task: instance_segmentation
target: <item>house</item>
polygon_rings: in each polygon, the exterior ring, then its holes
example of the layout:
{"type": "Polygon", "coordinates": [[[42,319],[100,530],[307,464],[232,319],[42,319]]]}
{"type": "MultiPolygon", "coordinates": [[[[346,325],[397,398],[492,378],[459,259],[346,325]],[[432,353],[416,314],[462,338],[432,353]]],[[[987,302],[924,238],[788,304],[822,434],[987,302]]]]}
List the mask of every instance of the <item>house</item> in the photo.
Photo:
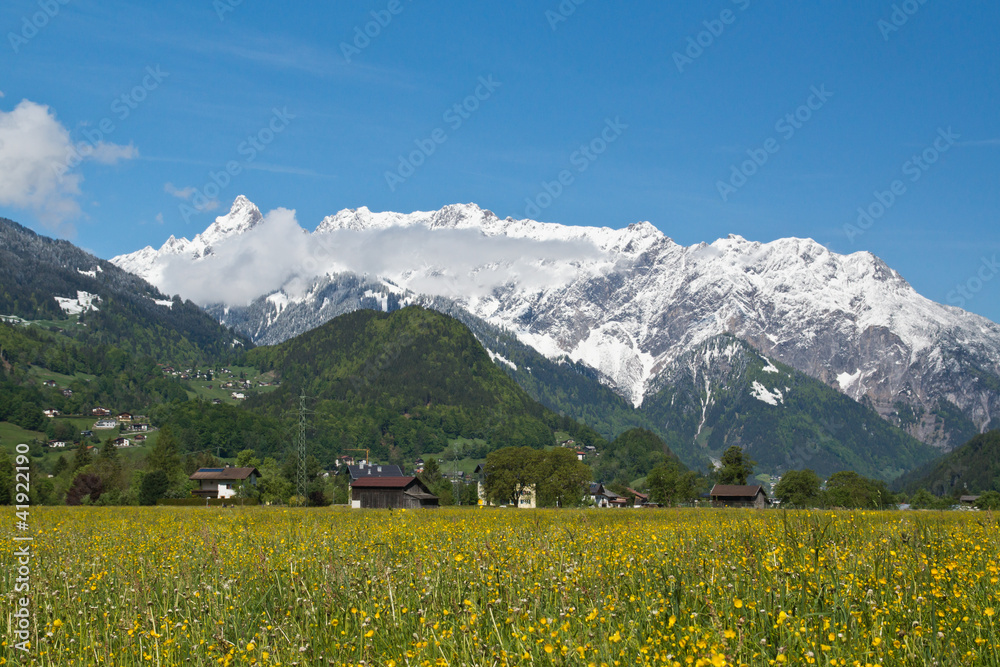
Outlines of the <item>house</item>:
{"type": "Polygon", "coordinates": [[[47,380],[43,382],[43,385],[47,387],[56,387],[57,385],[56,381],[51,380],[47,380]]]}
{"type": "Polygon", "coordinates": [[[133,423],[124,429],[131,432],[149,432],[151,429],[151,425],[147,423],[137,423],[133,422],[133,423]]]}
{"type": "Polygon", "coordinates": [[[762,486],[758,485],[722,485],[716,484],[709,493],[713,507],[730,507],[763,508],[769,505],[770,501],[762,486]]]}
{"type": "Polygon", "coordinates": [[[135,436],[135,439],[136,443],[142,442],[146,441],[147,437],[147,436],[143,434],[139,434],[135,436]]]}
{"type": "Polygon", "coordinates": [[[246,398],[245,394],[241,392],[231,392],[231,397],[238,400],[242,400],[246,398]]]}
{"type": "Polygon", "coordinates": [[[62,389],[62,394],[66,397],[70,397],[73,395],[73,391],[69,389],[64,389],[63,391],[62,389]]]}
{"type": "Polygon", "coordinates": [[[132,443],[130,439],[123,437],[119,437],[113,441],[114,447],[130,447],[132,443]]]}
{"type": "Polygon", "coordinates": [[[222,399],[218,398],[213,398],[211,402],[212,402],[213,405],[219,405],[223,403],[222,399]]]}
{"type": "Polygon", "coordinates": [[[645,505],[649,503],[649,495],[640,493],[629,487],[625,487],[627,491],[634,496],[634,506],[639,507],[645,505]]]}
{"type": "Polygon", "coordinates": [[[190,480],[200,482],[200,488],[191,492],[196,497],[225,499],[234,497],[241,486],[246,485],[256,486],[257,480],[261,475],[255,467],[232,467],[228,465],[224,468],[201,468],[189,477],[190,480]]]}
{"type": "Polygon", "coordinates": [[[131,422],[133,418],[131,413],[124,412],[118,415],[117,419],[122,422],[131,422]]]}
{"type": "Polygon", "coordinates": [[[94,416],[111,416],[111,411],[107,409],[100,407],[96,407],[91,410],[91,414],[94,416]]]}
{"type": "Polygon", "coordinates": [[[88,438],[93,436],[93,431],[89,430],[85,430],[80,432],[82,433],[80,434],[82,438],[88,438]]]}
{"type": "Polygon", "coordinates": [[[53,409],[47,409],[43,411],[46,417],[53,418],[60,415],[60,411],[53,409]]]}
{"type": "MultiPolygon", "coordinates": [[[[351,483],[360,478],[377,477],[396,477],[400,478],[404,477],[402,469],[396,465],[374,465],[363,461],[357,465],[346,465],[346,473],[350,476],[351,483]]],[[[344,471],[345,467],[342,467],[340,472],[344,471]]]]}
{"type": "Polygon", "coordinates": [[[364,476],[351,482],[351,508],[374,509],[414,509],[424,507],[437,507],[439,503],[438,497],[430,493],[429,489],[417,477],[397,476],[364,476]]]}
{"type": "Polygon", "coordinates": [[[980,497],[979,495],[962,495],[959,499],[959,504],[969,506],[975,505],[980,497]]]}
{"type": "Polygon", "coordinates": [[[112,429],[117,428],[119,424],[117,420],[112,418],[107,418],[105,419],[101,419],[96,421],[93,427],[96,430],[108,430],[112,429]]]}
{"type": "Polygon", "coordinates": [[[585,457],[585,452],[583,451],[576,451],[577,460],[579,461],[583,461],[585,457]]]}
{"type": "Polygon", "coordinates": [[[596,507],[606,508],[607,507],[625,507],[628,503],[627,499],[607,489],[600,483],[591,483],[588,490],[588,495],[596,507]]]}
{"type": "Polygon", "coordinates": [[[58,440],[53,440],[48,442],[48,447],[53,448],[64,448],[68,445],[66,441],[58,440]]]}

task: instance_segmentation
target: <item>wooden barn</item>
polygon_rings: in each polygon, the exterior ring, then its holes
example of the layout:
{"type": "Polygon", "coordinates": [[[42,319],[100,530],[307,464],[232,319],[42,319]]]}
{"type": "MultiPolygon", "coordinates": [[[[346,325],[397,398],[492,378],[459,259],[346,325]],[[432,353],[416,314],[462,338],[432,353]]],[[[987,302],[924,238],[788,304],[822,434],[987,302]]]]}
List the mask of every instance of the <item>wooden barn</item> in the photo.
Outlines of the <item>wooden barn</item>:
{"type": "Polygon", "coordinates": [[[366,509],[381,509],[437,507],[439,503],[438,497],[430,493],[429,489],[418,478],[407,476],[385,477],[367,476],[352,481],[352,507],[366,509]]]}
{"type": "Polygon", "coordinates": [[[732,507],[763,508],[768,506],[770,502],[766,493],[760,485],[723,485],[715,484],[710,493],[713,507],[732,507]]]}

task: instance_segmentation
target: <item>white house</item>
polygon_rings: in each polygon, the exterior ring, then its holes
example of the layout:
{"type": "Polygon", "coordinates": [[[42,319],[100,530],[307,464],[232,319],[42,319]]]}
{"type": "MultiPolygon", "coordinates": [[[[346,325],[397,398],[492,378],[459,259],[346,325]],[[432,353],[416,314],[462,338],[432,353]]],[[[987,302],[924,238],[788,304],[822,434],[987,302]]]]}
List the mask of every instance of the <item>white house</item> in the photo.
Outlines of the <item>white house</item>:
{"type": "Polygon", "coordinates": [[[257,469],[252,467],[231,467],[227,465],[225,468],[202,468],[190,476],[189,479],[200,482],[200,488],[192,492],[196,496],[204,498],[212,498],[225,499],[235,497],[240,487],[246,485],[255,486],[260,475],[257,469]]]}
{"type": "Polygon", "coordinates": [[[103,430],[108,430],[112,429],[117,428],[119,424],[117,420],[112,418],[108,418],[102,419],[96,421],[92,429],[103,430]]]}

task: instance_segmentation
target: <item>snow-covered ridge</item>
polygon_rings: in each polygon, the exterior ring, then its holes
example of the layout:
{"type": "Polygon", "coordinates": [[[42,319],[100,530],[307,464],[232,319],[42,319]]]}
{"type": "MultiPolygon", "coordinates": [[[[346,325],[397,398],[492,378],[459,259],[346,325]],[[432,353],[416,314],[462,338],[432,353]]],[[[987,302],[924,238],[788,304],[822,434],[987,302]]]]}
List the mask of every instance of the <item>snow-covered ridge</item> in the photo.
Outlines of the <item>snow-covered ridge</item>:
{"type": "Polygon", "coordinates": [[[174,255],[186,255],[195,259],[212,255],[213,247],[226,240],[244,233],[254,228],[264,219],[257,206],[241,195],[236,198],[230,211],[226,215],[218,217],[207,229],[192,240],[185,238],[178,239],[171,235],[159,250],[147,246],[135,252],[114,257],[110,261],[122,269],[139,276],[154,284],[162,284],[161,264],[158,260],[165,256],[174,255]]]}
{"type": "MultiPolygon", "coordinates": [[[[927,442],[941,437],[931,415],[940,399],[955,404],[981,427],[1000,414],[1000,398],[968,378],[972,367],[1000,376],[1000,326],[984,318],[930,301],[919,294],[899,274],[869,252],[838,255],[810,239],[787,238],[761,244],[736,235],[687,247],[678,245],[650,223],[642,221],[622,228],[573,226],[500,217],[473,204],[455,204],[436,211],[399,213],[347,208],[325,218],[303,242],[321,250],[307,259],[318,265],[315,275],[302,275],[300,260],[271,255],[266,262],[290,262],[288,285],[259,294],[271,304],[245,332],[258,341],[276,326],[292,335],[301,332],[283,320],[317,322],[323,317],[304,317],[304,308],[323,313],[335,294],[316,288],[335,273],[354,272],[386,285],[386,290],[452,298],[473,315],[515,333],[519,339],[552,359],[564,356],[597,369],[606,383],[638,406],[662,370],[685,352],[720,334],[731,334],[747,341],[762,353],[823,381],[855,399],[866,397],[888,418],[899,400],[921,408],[928,417],[913,432],[927,442]]],[[[162,288],[161,257],[182,254],[197,265],[212,259],[213,249],[254,229],[263,216],[245,197],[239,197],[230,212],[192,240],[170,238],[159,251],[148,248],[111,260],[162,288]]],[[[387,309],[386,293],[376,290],[365,296],[387,309]]],[[[769,363],[766,373],[779,372],[769,363]]]]}

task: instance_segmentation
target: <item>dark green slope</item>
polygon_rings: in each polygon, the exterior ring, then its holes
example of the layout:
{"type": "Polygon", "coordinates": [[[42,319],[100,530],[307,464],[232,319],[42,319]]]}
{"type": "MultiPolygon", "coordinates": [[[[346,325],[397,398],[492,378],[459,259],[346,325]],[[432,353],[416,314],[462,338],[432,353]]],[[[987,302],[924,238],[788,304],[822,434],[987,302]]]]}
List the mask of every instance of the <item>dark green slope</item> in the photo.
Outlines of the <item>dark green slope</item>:
{"type": "Polygon", "coordinates": [[[499,368],[509,375],[536,400],[553,411],[585,423],[610,441],[629,429],[638,428],[657,431],[654,423],[644,414],[635,410],[629,402],[601,383],[597,372],[588,366],[573,361],[566,357],[551,360],[518,340],[515,335],[477,318],[448,300],[443,298],[432,300],[428,305],[434,309],[451,315],[470,328],[484,347],[511,363],[498,363],[499,368]]]}
{"type": "Polygon", "coordinates": [[[908,492],[914,492],[920,489],[926,489],[939,496],[948,496],[957,493],[978,494],[987,491],[1000,491],[1000,430],[993,430],[986,433],[974,436],[970,441],[938,459],[927,464],[900,478],[894,485],[896,489],[908,492]]]}
{"type": "Polygon", "coordinates": [[[352,448],[371,448],[373,459],[408,462],[422,454],[440,452],[452,438],[475,440],[470,453],[480,456],[496,448],[513,445],[539,447],[554,444],[554,431],[565,430],[581,443],[604,444],[598,433],[540,405],[493,363],[474,335],[459,321],[435,311],[409,307],[389,314],[367,310],[355,311],[279,345],[251,350],[246,362],[264,371],[274,371],[283,382],[280,390],[248,402],[247,408],[276,417],[294,408],[302,391],[310,398],[309,407],[314,410],[312,439],[325,459],[352,448]]]}
{"type": "Polygon", "coordinates": [[[220,325],[194,304],[175,297],[170,306],[158,305],[153,299],[164,301],[168,298],[147,282],[62,240],[47,238],[9,220],[0,218],[0,315],[12,315],[28,320],[49,320],[82,342],[91,346],[111,345],[137,355],[150,356],[161,362],[177,365],[191,365],[212,360],[223,361],[233,353],[234,342],[238,348],[247,345],[247,339],[220,325]],[[75,298],[80,290],[100,297],[96,310],[68,317],[54,297],[75,298]]]}
{"type": "Polygon", "coordinates": [[[812,468],[822,477],[841,470],[853,470],[866,476],[889,480],[935,457],[937,452],[881,419],[877,413],[821,383],[782,364],[768,361],[748,344],[731,336],[717,336],[679,360],[660,377],[665,386],[645,401],[641,408],[667,437],[667,443],[685,462],[708,456],[717,458],[729,445],[740,445],[757,463],[758,472],[779,473],[791,469],[812,468]]]}

